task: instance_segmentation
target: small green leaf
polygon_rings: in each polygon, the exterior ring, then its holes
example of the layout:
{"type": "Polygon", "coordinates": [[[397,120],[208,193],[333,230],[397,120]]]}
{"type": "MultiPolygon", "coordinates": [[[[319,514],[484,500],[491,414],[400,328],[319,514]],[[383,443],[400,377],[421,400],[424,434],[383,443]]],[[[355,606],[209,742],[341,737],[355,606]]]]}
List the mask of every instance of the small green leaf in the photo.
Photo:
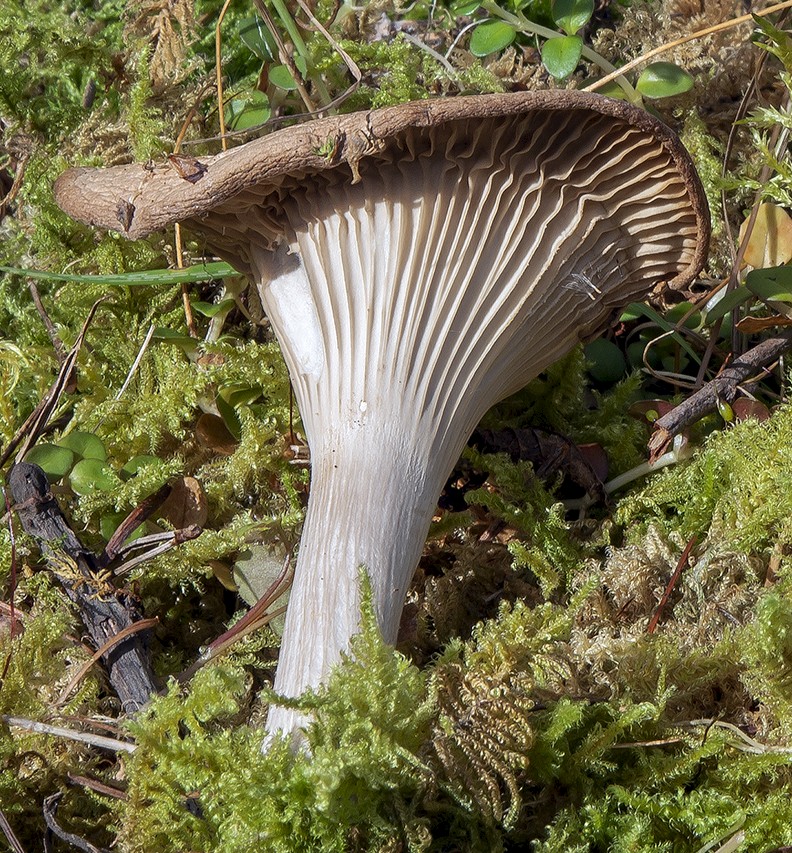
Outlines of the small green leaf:
{"type": "Polygon", "coordinates": [[[95,458],[87,458],[76,463],[69,476],[70,485],[77,495],[86,495],[98,492],[109,492],[115,490],[120,484],[120,479],[107,463],[95,458]]]}
{"type": "Polygon", "coordinates": [[[563,79],[571,75],[575,70],[580,60],[584,41],[578,35],[570,35],[556,38],[548,39],[542,47],[541,56],[543,64],[548,72],[556,79],[563,79]]]}
{"type": "Polygon", "coordinates": [[[216,399],[217,408],[227,428],[233,437],[238,441],[241,436],[242,426],[240,418],[234,406],[228,402],[219,394],[216,399]]]}
{"type": "Polygon", "coordinates": [[[481,4],[480,0],[460,0],[451,4],[450,10],[454,17],[469,16],[479,8],[481,4]]]}
{"type": "Polygon", "coordinates": [[[196,351],[198,344],[197,340],[185,334],[163,327],[156,327],[152,336],[153,340],[176,345],[189,355],[196,351]]]}
{"type": "Polygon", "coordinates": [[[235,130],[245,130],[265,123],[272,116],[268,96],[259,90],[250,90],[239,97],[232,100],[229,104],[229,126],[235,130]]]}
{"type": "MultiPolygon", "coordinates": [[[[122,521],[126,518],[127,514],[122,511],[117,513],[110,513],[100,517],[100,532],[105,541],[109,541],[122,521]]],[[[124,542],[131,542],[141,537],[145,531],[145,522],[136,528],[127,538],[124,542]]]]}
{"type": "Polygon", "coordinates": [[[745,286],[749,291],[787,316],[792,315],[788,307],[792,302],[792,266],[780,266],[753,270],[746,275],[745,286]]]}
{"type": "Polygon", "coordinates": [[[246,550],[240,553],[233,568],[233,578],[238,586],[240,594],[244,601],[252,606],[270,589],[282,572],[284,557],[269,546],[261,544],[253,544],[246,550]]]}
{"type": "Polygon", "coordinates": [[[684,301],[674,305],[666,311],[665,315],[667,320],[675,325],[685,317],[684,326],[689,329],[694,330],[700,328],[702,321],[701,312],[697,309],[688,301],[684,301]]]}
{"type": "Polygon", "coordinates": [[[738,287],[733,290],[724,294],[719,294],[714,298],[706,303],[705,314],[705,321],[706,325],[714,324],[717,320],[723,317],[753,297],[754,295],[747,287],[738,287]]]}
{"type": "MultiPolygon", "coordinates": [[[[656,311],[649,306],[641,303],[630,303],[622,314],[622,318],[628,317],[631,319],[636,319],[640,317],[645,317],[654,323],[665,332],[670,332],[669,339],[677,344],[695,361],[700,364],[700,357],[690,345],[685,338],[676,331],[673,323],[669,322],[656,311]]],[[[621,319],[626,323],[628,320],[621,319]]]]}
{"type": "Polygon", "coordinates": [[[142,469],[151,465],[161,465],[162,461],[156,456],[141,454],[132,458],[125,464],[121,470],[122,478],[127,479],[136,475],[142,469]]]}
{"type": "Polygon", "coordinates": [[[103,461],[107,459],[107,452],[103,443],[97,436],[92,433],[77,431],[73,431],[59,440],[57,444],[62,447],[70,449],[75,455],[84,459],[95,459],[103,461]]]}
{"type": "MultiPolygon", "coordinates": [[[[601,86],[597,87],[596,92],[600,95],[616,99],[624,100],[628,100],[628,94],[622,86],[617,80],[613,80],[601,86]]],[[[585,79],[581,85],[585,87],[596,83],[599,78],[595,77],[590,77],[585,79]]]]}
{"type": "Polygon", "coordinates": [[[690,90],[693,85],[693,78],[688,73],[678,66],[672,63],[660,61],[653,63],[646,67],[639,77],[635,87],[642,96],[652,99],[656,99],[678,95],[690,90]]]}
{"type": "Polygon", "coordinates": [[[482,57],[502,50],[513,42],[517,33],[515,27],[500,21],[487,21],[475,28],[471,37],[469,47],[471,53],[476,56],[482,57]]]}
{"type": "MultiPolygon", "coordinates": [[[[298,86],[297,82],[287,67],[283,65],[274,65],[268,69],[269,82],[278,87],[287,91],[296,90],[298,86]]],[[[303,77],[307,74],[307,64],[304,58],[300,56],[295,56],[294,61],[295,65],[300,73],[303,77]]]]}
{"type": "Polygon", "coordinates": [[[211,318],[220,315],[224,316],[232,310],[235,304],[234,299],[225,299],[217,303],[210,303],[202,301],[193,301],[192,306],[195,311],[203,316],[211,318]]]}
{"type": "Polygon", "coordinates": [[[716,403],[717,409],[721,417],[725,422],[730,423],[734,422],[735,418],[734,412],[731,405],[726,400],[718,399],[716,403]]]}
{"type": "Polygon", "coordinates": [[[242,19],[239,24],[239,36],[241,40],[251,51],[255,55],[265,61],[270,62],[276,59],[278,55],[277,46],[270,32],[260,17],[253,16],[242,19]]]}
{"type": "MultiPolygon", "coordinates": [[[[641,337],[640,339],[628,345],[626,349],[626,355],[629,366],[633,369],[641,369],[645,367],[644,356],[649,339],[641,337]]],[[[661,360],[656,347],[653,347],[646,353],[649,366],[655,369],[659,369],[661,365],[661,360]]]]}
{"type": "Polygon", "coordinates": [[[590,19],[594,10],[593,0],[555,0],[552,4],[552,13],[554,21],[559,28],[569,35],[575,35],[590,19]]]}
{"type": "Polygon", "coordinates": [[[585,356],[588,362],[588,370],[593,379],[599,382],[611,384],[622,378],[626,370],[626,364],[624,356],[620,348],[611,341],[601,338],[586,345],[584,349],[585,356]]]}
{"type": "Polygon", "coordinates": [[[240,383],[223,387],[220,393],[221,397],[232,406],[236,407],[250,404],[262,396],[262,391],[261,387],[248,385],[240,383]]]}
{"type": "Polygon", "coordinates": [[[40,444],[32,448],[25,456],[25,461],[39,466],[47,475],[51,481],[59,480],[66,475],[73,466],[75,457],[73,451],[68,448],[51,444],[40,444]]]}
{"type": "Polygon", "coordinates": [[[626,323],[633,322],[636,320],[644,316],[641,305],[638,303],[630,303],[622,312],[619,317],[619,323],[626,323]]]}

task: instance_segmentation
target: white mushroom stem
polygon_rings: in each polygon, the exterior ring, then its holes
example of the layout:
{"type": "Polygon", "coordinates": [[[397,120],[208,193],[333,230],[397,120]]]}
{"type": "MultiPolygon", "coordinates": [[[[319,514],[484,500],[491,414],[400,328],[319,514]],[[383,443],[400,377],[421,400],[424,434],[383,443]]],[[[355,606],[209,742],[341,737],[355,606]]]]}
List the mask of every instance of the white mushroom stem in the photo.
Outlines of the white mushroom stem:
{"type": "MultiPolygon", "coordinates": [[[[395,642],[405,595],[425,540],[439,488],[437,466],[407,463],[403,467],[394,460],[405,460],[408,451],[393,430],[379,425],[370,428],[368,436],[338,435],[339,441],[332,447],[325,446],[312,471],[311,499],[300,547],[297,570],[299,574],[290,596],[283,639],[283,648],[274,688],[279,692],[294,696],[322,681],[358,629],[360,609],[359,567],[369,568],[377,619],[386,642],[395,642]]],[[[295,712],[274,706],[270,711],[268,730],[290,730],[303,721],[295,712]]]]}
{"type": "MultiPolygon", "coordinates": [[[[423,545],[437,497],[470,432],[489,407],[530,380],[652,283],[673,277],[694,255],[696,219],[678,200],[685,194],[669,155],[644,134],[583,112],[560,117],[551,113],[504,122],[459,123],[407,138],[389,162],[364,162],[361,182],[353,185],[340,169],[279,194],[276,209],[283,241],[274,248],[263,241],[250,250],[262,300],[285,354],[311,451],[313,467],[309,507],[303,531],[275,683],[276,691],[293,697],[323,681],[359,626],[359,567],[369,572],[379,624],[387,642],[395,641],[404,597],[423,545]],[[618,161],[629,156],[628,175],[618,161]]],[[[267,730],[292,730],[304,721],[294,712],[276,707],[271,710],[267,730]]],[[[254,210],[266,232],[272,209],[266,202],[254,210]]]]}

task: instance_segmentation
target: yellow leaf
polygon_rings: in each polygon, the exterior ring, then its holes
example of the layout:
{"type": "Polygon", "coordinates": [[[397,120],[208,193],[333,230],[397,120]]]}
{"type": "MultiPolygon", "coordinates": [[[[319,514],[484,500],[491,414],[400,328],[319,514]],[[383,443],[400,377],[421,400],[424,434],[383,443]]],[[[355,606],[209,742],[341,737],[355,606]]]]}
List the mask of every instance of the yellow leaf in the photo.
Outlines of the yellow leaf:
{"type": "MultiPolygon", "coordinates": [[[[758,209],[757,216],[748,241],[744,257],[745,263],[755,268],[773,267],[785,264],[792,259],[792,217],[781,207],[772,203],[762,203],[758,209]]],[[[740,242],[744,240],[750,215],[740,228],[740,242]]]]}

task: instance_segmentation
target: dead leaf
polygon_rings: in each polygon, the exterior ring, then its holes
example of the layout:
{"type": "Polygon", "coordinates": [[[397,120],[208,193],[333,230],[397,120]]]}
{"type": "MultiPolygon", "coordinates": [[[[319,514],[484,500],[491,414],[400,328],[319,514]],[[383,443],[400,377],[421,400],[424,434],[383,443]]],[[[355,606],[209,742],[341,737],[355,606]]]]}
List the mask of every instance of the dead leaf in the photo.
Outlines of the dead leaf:
{"type": "Polygon", "coordinates": [[[186,476],[172,483],[172,491],[159,510],[158,517],[165,519],[177,529],[187,528],[191,525],[204,526],[208,517],[208,505],[205,492],[200,482],[194,477],[186,476]]]}
{"type": "Polygon", "coordinates": [[[222,585],[226,589],[233,592],[237,592],[239,588],[234,579],[233,572],[233,567],[227,563],[219,560],[210,560],[208,564],[210,566],[215,577],[222,585]]]}
{"type": "Polygon", "coordinates": [[[209,413],[205,413],[199,418],[195,428],[195,434],[198,441],[201,445],[221,455],[230,456],[235,452],[238,442],[227,428],[223,419],[216,415],[209,413]]]}
{"type": "MultiPolygon", "coordinates": [[[[767,202],[759,205],[755,221],[748,240],[744,257],[745,263],[755,268],[775,267],[785,264],[792,259],[792,219],[785,209],[775,204],[767,202]]],[[[750,215],[740,227],[740,241],[744,241],[750,215]]]]}
{"type": "Polygon", "coordinates": [[[207,170],[207,166],[192,156],[180,154],[168,154],[168,160],[170,165],[183,179],[191,183],[195,183],[202,179],[207,170]]]}
{"type": "Polygon", "coordinates": [[[736,326],[737,330],[745,334],[750,334],[760,332],[770,328],[792,326],[792,318],[779,315],[775,316],[762,318],[752,317],[747,317],[738,322],[736,326]]]}
{"type": "Polygon", "coordinates": [[[749,419],[754,419],[761,422],[770,418],[770,412],[767,406],[762,402],[744,397],[740,397],[731,404],[736,421],[740,422],[749,419]]]}

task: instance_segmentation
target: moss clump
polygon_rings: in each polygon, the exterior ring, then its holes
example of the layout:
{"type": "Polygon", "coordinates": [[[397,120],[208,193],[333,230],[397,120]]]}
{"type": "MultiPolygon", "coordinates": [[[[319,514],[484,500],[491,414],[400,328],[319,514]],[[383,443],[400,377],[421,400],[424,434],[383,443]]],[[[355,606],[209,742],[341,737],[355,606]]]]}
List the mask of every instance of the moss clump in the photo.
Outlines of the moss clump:
{"type": "Polygon", "coordinates": [[[373,612],[367,603],[362,634],[353,643],[352,657],[335,672],[328,687],[298,702],[301,708],[315,712],[316,722],[306,734],[310,755],[276,739],[262,755],[262,730],[245,725],[229,726],[245,695],[242,671],[228,666],[211,667],[197,674],[187,694],[173,684],[166,696],[154,701],[149,712],[130,726],[139,746],[129,765],[130,799],[120,811],[125,849],[132,851],[175,850],[186,844],[223,853],[239,853],[263,845],[271,851],[340,851],[375,848],[388,840],[408,842],[410,849],[422,849],[426,822],[414,814],[430,775],[416,754],[428,732],[431,704],[427,701],[424,675],[379,640],[373,612]]]}
{"type": "MultiPolygon", "coordinates": [[[[96,713],[99,685],[93,673],[82,679],[67,699],[60,700],[61,692],[89,655],[73,636],[73,619],[63,606],[61,596],[50,584],[46,573],[27,579],[26,586],[35,603],[22,614],[14,626],[5,616],[0,626],[0,660],[2,664],[2,680],[0,684],[0,714],[51,723],[55,708],[65,717],[96,713]]],[[[0,801],[4,815],[11,821],[22,845],[31,850],[46,831],[40,805],[42,798],[61,790],[67,772],[93,774],[101,760],[82,744],[8,725],[3,720],[0,724],[0,801]]],[[[96,826],[102,824],[104,810],[97,801],[77,791],[68,796],[62,805],[63,817],[80,831],[95,833],[96,826]]],[[[2,555],[10,554],[8,538],[3,536],[2,555]]]]}

